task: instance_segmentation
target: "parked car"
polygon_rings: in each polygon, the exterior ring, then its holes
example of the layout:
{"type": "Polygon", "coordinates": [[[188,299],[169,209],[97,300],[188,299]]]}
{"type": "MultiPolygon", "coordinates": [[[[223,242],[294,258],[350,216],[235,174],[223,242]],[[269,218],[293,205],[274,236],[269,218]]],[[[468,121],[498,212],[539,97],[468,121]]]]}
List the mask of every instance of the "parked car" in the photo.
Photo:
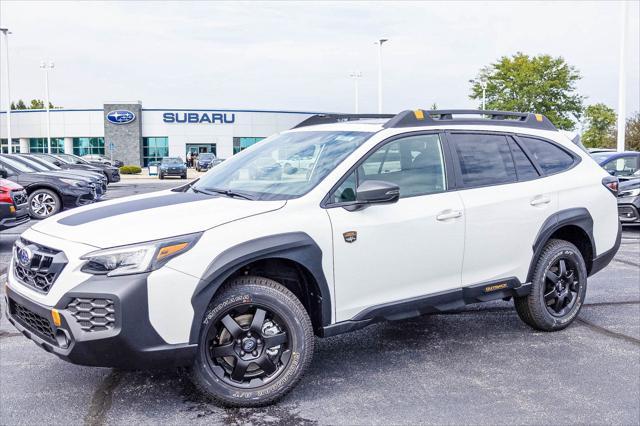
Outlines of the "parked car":
{"type": "Polygon", "coordinates": [[[196,162],[195,167],[198,172],[209,169],[221,163],[223,160],[219,159],[212,153],[201,153],[197,158],[196,162]]]}
{"type": "Polygon", "coordinates": [[[618,209],[620,221],[624,224],[640,224],[640,178],[634,178],[620,183],[618,197],[618,209]]]}
{"type": "Polygon", "coordinates": [[[0,178],[0,231],[8,229],[28,222],[30,219],[28,208],[28,196],[23,187],[12,181],[0,178]]]}
{"type": "Polygon", "coordinates": [[[592,153],[591,156],[608,172],[613,176],[617,177],[621,180],[629,179],[635,176],[640,176],[640,152],[632,151],[619,152],[611,151],[592,153]]]}
{"type": "Polygon", "coordinates": [[[37,172],[55,172],[63,176],[74,178],[80,178],[84,179],[88,182],[94,184],[96,188],[97,199],[101,199],[107,191],[107,180],[105,176],[95,172],[83,170],[62,169],[50,163],[28,154],[5,154],[8,158],[12,158],[17,161],[22,162],[24,165],[37,172]]]}
{"type": "Polygon", "coordinates": [[[55,163],[60,167],[65,168],[81,169],[95,171],[97,170],[102,172],[107,178],[109,183],[117,182],[121,180],[119,169],[116,167],[106,165],[98,163],[90,163],[84,160],[80,157],[72,154],[65,154],[60,153],[51,155],[59,161],[55,163]]]}
{"type": "Polygon", "coordinates": [[[8,179],[17,183],[24,187],[28,194],[29,212],[30,216],[35,219],[43,219],[57,213],[66,208],[71,208],[92,203],[96,200],[96,187],[84,178],[76,177],[69,177],[57,172],[36,172],[31,168],[3,154],[0,157],[0,178],[8,179]]]}
{"type": "Polygon", "coordinates": [[[187,167],[183,160],[179,157],[163,157],[158,168],[158,175],[159,179],[163,179],[168,176],[178,176],[182,179],[187,179],[187,167]]]}
{"type": "Polygon", "coordinates": [[[109,166],[113,165],[113,166],[118,168],[123,166],[125,164],[121,161],[116,159],[112,160],[104,155],[94,154],[88,154],[90,155],[85,155],[80,158],[90,163],[98,163],[103,164],[109,166]]]}
{"type": "MultiPolygon", "coordinates": [[[[622,240],[617,208],[617,178],[608,174],[585,152],[561,134],[544,115],[493,111],[415,111],[349,123],[358,116],[314,115],[293,129],[273,136],[217,166],[199,179],[174,189],[115,200],[64,213],[31,226],[16,243],[6,286],[10,322],[42,348],[76,364],[123,368],[162,366],[188,366],[195,385],[208,396],[228,406],[256,406],[272,403],[292,389],[311,363],[316,336],[324,337],[352,331],[376,322],[463,308],[466,304],[513,299],[518,316],[535,330],[556,331],[566,328],[578,317],[587,290],[588,278],[610,263],[622,240]],[[307,170],[251,174],[277,159],[315,145],[315,163],[307,170]],[[49,256],[54,274],[47,286],[38,286],[22,276],[25,267],[41,275],[30,254],[49,256]]],[[[344,339],[353,349],[357,354],[359,342],[344,339]]]]}

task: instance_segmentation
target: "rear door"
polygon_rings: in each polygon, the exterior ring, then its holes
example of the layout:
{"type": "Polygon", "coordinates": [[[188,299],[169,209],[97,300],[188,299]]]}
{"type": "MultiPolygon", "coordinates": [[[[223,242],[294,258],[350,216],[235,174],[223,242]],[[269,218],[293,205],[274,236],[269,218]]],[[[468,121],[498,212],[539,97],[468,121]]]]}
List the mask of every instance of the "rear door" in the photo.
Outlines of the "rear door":
{"type": "Polygon", "coordinates": [[[462,287],[507,278],[515,277],[524,283],[531,259],[534,240],[546,219],[558,210],[558,192],[552,187],[541,185],[539,171],[521,148],[510,135],[497,133],[455,132],[447,132],[447,140],[451,142],[457,181],[465,211],[465,245],[462,275],[462,287]]]}

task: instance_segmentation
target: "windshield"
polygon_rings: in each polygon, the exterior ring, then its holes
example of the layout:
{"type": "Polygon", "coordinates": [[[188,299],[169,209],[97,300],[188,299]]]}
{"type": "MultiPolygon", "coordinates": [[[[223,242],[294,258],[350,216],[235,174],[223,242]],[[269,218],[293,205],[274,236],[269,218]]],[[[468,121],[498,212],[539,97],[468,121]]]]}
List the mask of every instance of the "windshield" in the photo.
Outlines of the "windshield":
{"type": "Polygon", "coordinates": [[[56,156],[66,162],[72,164],[88,164],[86,161],[81,158],[74,155],[68,154],[57,154],[56,156]]]}
{"type": "Polygon", "coordinates": [[[611,152],[603,152],[599,153],[594,153],[590,155],[599,163],[605,160],[613,155],[611,152]]]}
{"type": "Polygon", "coordinates": [[[48,171],[51,170],[34,161],[24,157],[17,157],[11,156],[13,157],[9,157],[13,160],[18,161],[37,171],[48,171]]]}
{"type": "Polygon", "coordinates": [[[374,133],[366,132],[325,131],[298,131],[277,134],[258,143],[216,166],[193,185],[194,189],[206,192],[214,190],[239,192],[252,199],[263,200],[284,200],[298,197],[308,192],[327,176],[334,168],[374,133]]]}
{"type": "Polygon", "coordinates": [[[211,153],[203,153],[205,154],[200,154],[199,157],[200,160],[211,160],[215,158],[215,156],[211,153]]]}
{"type": "Polygon", "coordinates": [[[2,156],[4,157],[1,157],[4,162],[11,167],[21,172],[29,173],[33,172],[37,171],[36,170],[20,162],[10,158],[6,157],[2,156]]]}
{"type": "Polygon", "coordinates": [[[162,164],[173,164],[171,165],[178,164],[183,164],[183,162],[181,158],[163,158],[162,160],[162,164]]]}

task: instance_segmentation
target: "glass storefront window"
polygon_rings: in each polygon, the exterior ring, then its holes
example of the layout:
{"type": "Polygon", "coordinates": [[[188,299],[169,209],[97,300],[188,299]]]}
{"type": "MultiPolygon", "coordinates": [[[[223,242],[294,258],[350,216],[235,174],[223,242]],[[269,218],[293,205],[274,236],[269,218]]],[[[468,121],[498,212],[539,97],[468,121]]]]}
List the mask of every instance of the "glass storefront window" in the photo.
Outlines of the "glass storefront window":
{"type": "Polygon", "coordinates": [[[263,137],[233,137],[233,154],[236,154],[241,151],[262,140],[266,138],[263,137]]]}
{"type": "MultiPolygon", "coordinates": [[[[48,153],[48,143],[47,138],[29,138],[29,151],[33,153],[48,153]]],[[[64,153],[64,138],[55,138],[51,137],[51,153],[55,154],[60,153],[64,153]]]]}
{"type": "Polygon", "coordinates": [[[143,137],[143,166],[147,167],[150,161],[160,161],[164,157],[169,155],[168,141],[168,137],[143,137]]]}
{"type": "Polygon", "coordinates": [[[92,154],[105,155],[105,146],[103,137],[79,137],[77,138],[73,138],[73,154],[78,156],[82,156],[92,154]]]}
{"type": "MultiPolygon", "coordinates": [[[[4,139],[0,139],[0,153],[4,154],[8,153],[8,141],[5,137],[4,139]]],[[[20,142],[18,138],[12,138],[12,153],[19,153],[20,151],[20,142]]]]}

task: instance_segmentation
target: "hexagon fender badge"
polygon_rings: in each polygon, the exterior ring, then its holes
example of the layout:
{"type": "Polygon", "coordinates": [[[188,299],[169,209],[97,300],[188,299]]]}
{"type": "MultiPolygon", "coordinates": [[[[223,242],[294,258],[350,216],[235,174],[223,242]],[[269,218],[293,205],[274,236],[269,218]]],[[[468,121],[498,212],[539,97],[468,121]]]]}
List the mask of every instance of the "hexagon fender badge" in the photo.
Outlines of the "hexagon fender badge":
{"type": "Polygon", "coordinates": [[[352,243],[356,241],[357,239],[357,232],[355,231],[347,231],[349,232],[344,232],[343,235],[345,242],[350,243],[352,243]]]}

